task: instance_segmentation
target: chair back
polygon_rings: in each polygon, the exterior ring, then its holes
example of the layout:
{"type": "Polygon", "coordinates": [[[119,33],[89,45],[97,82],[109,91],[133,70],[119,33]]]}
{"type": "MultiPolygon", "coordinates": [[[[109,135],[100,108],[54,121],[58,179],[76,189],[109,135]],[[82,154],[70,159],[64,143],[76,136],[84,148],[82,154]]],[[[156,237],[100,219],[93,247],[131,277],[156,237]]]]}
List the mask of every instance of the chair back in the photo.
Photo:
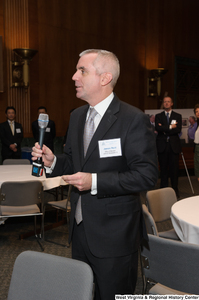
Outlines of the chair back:
{"type": "Polygon", "coordinates": [[[177,201],[177,198],[175,192],[172,188],[168,187],[164,188],[149,191],[146,193],[146,197],[149,211],[152,215],[155,221],[155,222],[159,222],[169,220],[170,218],[171,208],[173,204],[177,201]]]}
{"type": "Polygon", "coordinates": [[[186,293],[195,294],[199,295],[199,286],[198,282],[199,274],[199,245],[184,243],[175,240],[167,239],[148,234],[149,240],[148,247],[144,247],[141,254],[142,258],[143,271],[146,278],[150,278],[154,281],[173,289],[186,293]]]}
{"type": "Polygon", "coordinates": [[[30,160],[26,159],[6,159],[3,161],[3,165],[22,165],[26,164],[24,165],[29,165],[31,164],[30,160]]]}
{"type": "Polygon", "coordinates": [[[38,180],[36,181],[25,181],[13,182],[11,181],[3,182],[0,189],[1,190],[0,205],[5,206],[24,206],[36,204],[40,204],[42,201],[42,193],[43,189],[42,182],[38,180]]]}
{"type": "Polygon", "coordinates": [[[145,204],[142,204],[142,208],[145,222],[147,230],[147,233],[152,234],[158,236],[158,231],[154,220],[152,216],[148,210],[148,209],[145,204]]]}
{"type": "Polygon", "coordinates": [[[15,262],[10,285],[8,295],[8,300],[36,300],[40,299],[45,300],[53,300],[57,299],[62,300],[75,300],[79,299],[84,300],[92,300],[93,280],[93,274],[89,265],[83,262],[72,259],[39,252],[29,251],[25,251],[18,256],[15,262]]]}

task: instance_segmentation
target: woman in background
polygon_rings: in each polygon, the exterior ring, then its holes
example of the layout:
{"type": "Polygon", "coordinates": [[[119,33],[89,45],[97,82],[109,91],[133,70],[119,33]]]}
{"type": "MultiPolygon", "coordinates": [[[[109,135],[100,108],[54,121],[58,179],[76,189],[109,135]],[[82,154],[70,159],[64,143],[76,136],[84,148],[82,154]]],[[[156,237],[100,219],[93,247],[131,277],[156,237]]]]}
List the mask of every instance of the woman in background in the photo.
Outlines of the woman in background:
{"type": "Polygon", "coordinates": [[[194,112],[196,116],[197,120],[197,128],[195,133],[194,146],[194,169],[195,175],[197,178],[199,182],[199,125],[198,127],[199,123],[199,104],[196,104],[194,108],[194,112]]]}

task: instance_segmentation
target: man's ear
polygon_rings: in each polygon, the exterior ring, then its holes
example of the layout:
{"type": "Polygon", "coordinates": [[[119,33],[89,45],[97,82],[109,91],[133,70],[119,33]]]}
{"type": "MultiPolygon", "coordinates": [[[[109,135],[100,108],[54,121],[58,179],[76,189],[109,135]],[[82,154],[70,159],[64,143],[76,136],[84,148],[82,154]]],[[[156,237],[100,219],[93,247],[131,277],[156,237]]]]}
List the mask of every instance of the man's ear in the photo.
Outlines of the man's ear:
{"type": "Polygon", "coordinates": [[[105,74],[104,72],[101,76],[101,84],[104,86],[110,83],[111,82],[113,77],[111,73],[107,72],[105,74]]]}

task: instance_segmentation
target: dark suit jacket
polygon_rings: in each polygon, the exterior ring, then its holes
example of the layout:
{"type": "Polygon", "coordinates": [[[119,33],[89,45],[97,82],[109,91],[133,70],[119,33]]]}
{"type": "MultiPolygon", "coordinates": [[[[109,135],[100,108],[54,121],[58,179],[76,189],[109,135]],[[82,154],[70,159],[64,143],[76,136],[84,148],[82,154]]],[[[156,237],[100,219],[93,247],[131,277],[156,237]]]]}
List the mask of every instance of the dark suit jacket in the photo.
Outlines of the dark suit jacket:
{"type": "Polygon", "coordinates": [[[83,156],[83,133],[86,116],[89,106],[85,105],[75,110],[71,115],[66,145],[66,153],[57,157],[57,161],[52,176],[82,172],[97,173],[97,195],[91,195],[90,191],[80,192],[74,187],[71,193],[70,241],[72,234],[76,205],[81,193],[83,221],[88,244],[92,253],[98,257],[116,257],[130,254],[138,249],[140,238],[140,230],[145,229],[139,196],[139,192],[153,188],[157,180],[158,173],[157,168],[157,157],[154,134],[151,128],[148,116],[136,108],[122,102],[115,96],[94,134],[87,151],[86,157],[83,156]],[[122,156],[100,158],[98,141],[120,138],[122,156]]]}
{"type": "MultiPolygon", "coordinates": [[[[56,135],[56,132],[55,125],[54,121],[50,120],[49,119],[48,125],[46,129],[44,137],[44,141],[43,144],[44,144],[48,147],[53,151],[54,151],[54,139],[56,135]]],[[[39,131],[38,120],[35,120],[32,124],[32,132],[36,143],[37,142],[39,141],[39,131]]]]}
{"type": "Polygon", "coordinates": [[[155,119],[155,126],[156,130],[158,133],[156,141],[157,145],[157,149],[158,153],[162,153],[165,149],[167,144],[167,139],[169,136],[171,147],[174,153],[180,153],[181,151],[181,144],[179,136],[180,133],[182,128],[182,116],[172,110],[171,115],[169,120],[169,124],[168,126],[167,119],[167,118],[164,111],[158,114],[156,114],[155,119]],[[169,129],[169,125],[171,124],[172,120],[176,120],[177,124],[177,127],[173,129],[169,129]],[[161,126],[158,124],[162,124],[161,126]]]}
{"type": "Polygon", "coordinates": [[[20,157],[21,155],[21,144],[23,137],[23,132],[22,125],[19,123],[15,122],[15,131],[14,135],[13,135],[9,125],[8,121],[7,121],[0,124],[0,136],[2,144],[2,156],[3,160],[7,158],[12,158],[13,153],[15,155],[13,156],[20,157]],[[9,147],[12,143],[13,144],[16,143],[17,145],[17,152],[13,152],[9,147]]]}

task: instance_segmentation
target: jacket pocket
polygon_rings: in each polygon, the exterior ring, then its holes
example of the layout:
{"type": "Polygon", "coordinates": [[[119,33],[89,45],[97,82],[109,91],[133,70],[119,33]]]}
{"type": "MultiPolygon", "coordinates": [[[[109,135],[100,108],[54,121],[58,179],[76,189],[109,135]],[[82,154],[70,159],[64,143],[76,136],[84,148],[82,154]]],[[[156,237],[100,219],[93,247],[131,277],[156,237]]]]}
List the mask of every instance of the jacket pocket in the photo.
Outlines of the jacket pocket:
{"type": "Polygon", "coordinates": [[[107,213],[109,216],[120,215],[131,214],[135,212],[140,211],[140,207],[139,200],[135,200],[132,202],[119,203],[113,204],[108,204],[107,207],[107,213]]]}

